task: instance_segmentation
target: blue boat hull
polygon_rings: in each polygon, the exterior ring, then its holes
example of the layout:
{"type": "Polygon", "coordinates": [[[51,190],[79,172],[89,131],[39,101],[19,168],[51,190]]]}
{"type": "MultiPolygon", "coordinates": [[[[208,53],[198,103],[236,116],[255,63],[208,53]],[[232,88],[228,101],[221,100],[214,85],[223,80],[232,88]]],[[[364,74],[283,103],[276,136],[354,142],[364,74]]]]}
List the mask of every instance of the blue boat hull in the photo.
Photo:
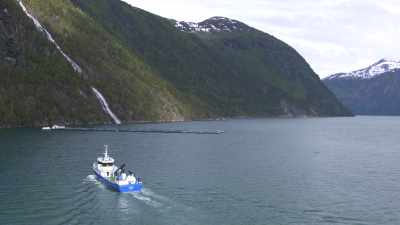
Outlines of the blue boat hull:
{"type": "Polygon", "coordinates": [[[119,185],[110,181],[107,179],[106,179],[93,170],[95,173],[97,180],[98,180],[104,184],[109,188],[119,192],[140,192],[143,186],[143,184],[142,183],[138,183],[126,185],[119,185]]]}

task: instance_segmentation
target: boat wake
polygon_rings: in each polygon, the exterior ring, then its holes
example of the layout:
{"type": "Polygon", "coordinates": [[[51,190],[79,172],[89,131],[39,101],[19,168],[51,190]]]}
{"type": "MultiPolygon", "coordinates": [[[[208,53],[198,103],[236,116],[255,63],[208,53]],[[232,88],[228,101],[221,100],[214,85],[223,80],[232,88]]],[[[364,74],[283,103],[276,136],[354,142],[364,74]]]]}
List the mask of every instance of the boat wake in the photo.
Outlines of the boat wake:
{"type": "Polygon", "coordinates": [[[147,188],[143,188],[141,193],[146,196],[149,196],[154,198],[155,199],[159,199],[157,200],[168,202],[166,201],[171,201],[171,200],[164,196],[159,195],[154,193],[154,192],[147,188]]]}
{"type": "MultiPolygon", "coordinates": [[[[164,224],[170,224],[169,222],[177,224],[206,224],[207,217],[198,209],[178,202],[172,199],[157,193],[149,188],[144,187],[140,192],[114,193],[115,195],[103,192],[99,195],[103,199],[97,204],[101,205],[95,207],[97,211],[102,205],[103,200],[116,198],[118,203],[117,207],[115,209],[124,214],[125,218],[137,218],[138,215],[150,211],[153,215],[155,212],[159,219],[161,219],[167,223],[164,224]],[[104,195],[108,196],[105,199],[104,195]]],[[[103,184],[97,180],[95,175],[89,175],[83,179],[83,184],[90,184],[106,190],[106,188],[103,184]]]]}
{"type": "Polygon", "coordinates": [[[87,177],[83,179],[83,183],[101,183],[96,179],[95,175],[88,175],[87,177]]]}
{"type": "Polygon", "coordinates": [[[142,192],[137,192],[139,193],[127,193],[129,194],[135,198],[135,199],[139,200],[149,206],[156,208],[160,208],[166,205],[165,204],[160,201],[156,199],[152,196],[150,195],[146,195],[146,194],[142,192]]]}
{"type": "Polygon", "coordinates": [[[143,188],[140,193],[130,193],[136,200],[140,200],[141,202],[157,211],[158,215],[162,220],[165,224],[194,224],[192,225],[208,224],[206,221],[207,217],[198,209],[175,201],[164,196],[157,194],[151,190],[147,188],[143,188]]]}
{"type": "MultiPolygon", "coordinates": [[[[164,206],[171,202],[168,198],[154,193],[154,192],[146,188],[143,188],[141,192],[133,192],[123,193],[131,196],[147,205],[155,208],[159,208],[164,206]]],[[[97,180],[95,175],[92,174],[87,176],[87,177],[83,179],[82,183],[86,184],[91,183],[93,183],[103,188],[105,188],[105,187],[101,182],[97,180]]]]}
{"type": "Polygon", "coordinates": [[[84,182],[85,183],[97,181],[95,175],[89,175],[83,180],[84,182]]]}
{"type": "MultiPolygon", "coordinates": [[[[76,225],[82,224],[81,221],[86,221],[86,224],[95,224],[96,220],[97,219],[91,216],[96,212],[98,207],[102,205],[98,198],[97,193],[92,189],[97,189],[99,182],[97,182],[94,175],[89,175],[83,178],[80,183],[75,183],[67,187],[73,191],[66,193],[63,195],[53,195],[57,197],[55,198],[44,199],[43,201],[49,201],[49,206],[45,208],[37,209],[40,211],[33,213],[43,217],[40,221],[49,221],[48,224],[61,225],[61,224],[76,225]],[[53,202],[58,202],[59,206],[54,207],[53,202]]],[[[33,224],[42,224],[38,222],[39,223],[30,223],[33,224]]]]}
{"type": "Polygon", "coordinates": [[[102,188],[106,188],[101,182],[97,180],[95,175],[88,175],[87,177],[83,179],[82,183],[85,184],[93,183],[102,188]]]}

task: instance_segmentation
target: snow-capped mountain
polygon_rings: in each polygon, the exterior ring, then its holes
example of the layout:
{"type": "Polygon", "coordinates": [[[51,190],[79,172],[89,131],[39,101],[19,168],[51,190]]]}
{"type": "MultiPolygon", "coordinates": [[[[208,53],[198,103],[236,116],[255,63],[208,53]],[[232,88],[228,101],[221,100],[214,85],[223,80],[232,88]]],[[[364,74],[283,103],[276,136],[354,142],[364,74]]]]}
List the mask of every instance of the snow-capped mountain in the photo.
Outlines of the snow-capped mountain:
{"type": "Polygon", "coordinates": [[[341,79],[370,79],[375,77],[389,72],[393,72],[400,71],[400,61],[398,61],[390,59],[382,59],[370,66],[363,69],[358,70],[348,73],[340,73],[332,75],[326,78],[326,80],[341,79]]]}
{"type": "Polygon", "coordinates": [[[387,59],[383,59],[366,68],[348,73],[342,73],[333,75],[323,80],[325,84],[337,97],[343,104],[352,110],[354,114],[369,115],[400,115],[400,61],[387,59]]]}
{"type": "Polygon", "coordinates": [[[185,32],[220,32],[225,31],[223,32],[244,31],[254,31],[254,28],[252,28],[245,24],[239,21],[231,19],[224,17],[213,17],[211,18],[199,23],[191,22],[180,21],[176,21],[175,26],[179,30],[185,32]]]}

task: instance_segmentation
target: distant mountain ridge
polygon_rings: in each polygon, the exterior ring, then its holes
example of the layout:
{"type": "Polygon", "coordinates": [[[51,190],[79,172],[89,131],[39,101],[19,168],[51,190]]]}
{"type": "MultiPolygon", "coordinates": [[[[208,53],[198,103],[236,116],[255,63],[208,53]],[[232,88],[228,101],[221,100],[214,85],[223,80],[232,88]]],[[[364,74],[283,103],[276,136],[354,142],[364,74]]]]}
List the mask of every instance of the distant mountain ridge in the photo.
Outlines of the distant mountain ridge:
{"type": "Polygon", "coordinates": [[[369,115],[400,115],[400,60],[386,59],[382,59],[377,62],[363,69],[347,73],[342,73],[331,75],[323,80],[326,85],[342,102],[346,106],[352,110],[354,114],[369,115]]]}
{"type": "Polygon", "coordinates": [[[347,73],[340,73],[332,75],[326,78],[325,80],[342,79],[371,79],[375,77],[386,73],[399,71],[400,69],[400,60],[386,59],[384,58],[373,64],[363,69],[362,69],[347,73]]]}
{"type": "Polygon", "coordinates": [[[222,17],[214,17],[197,24],[172,21],[131,6],[119,0],[2,0],[0,7],[0,126],[37,126],[54,123],[83,124],[104,122],[149,121],[169,121],[238,116],[336,116],[352,115],[323,84],[307,63],[293,48],[272,36],[250,27],[238,21],[222,17]]]}

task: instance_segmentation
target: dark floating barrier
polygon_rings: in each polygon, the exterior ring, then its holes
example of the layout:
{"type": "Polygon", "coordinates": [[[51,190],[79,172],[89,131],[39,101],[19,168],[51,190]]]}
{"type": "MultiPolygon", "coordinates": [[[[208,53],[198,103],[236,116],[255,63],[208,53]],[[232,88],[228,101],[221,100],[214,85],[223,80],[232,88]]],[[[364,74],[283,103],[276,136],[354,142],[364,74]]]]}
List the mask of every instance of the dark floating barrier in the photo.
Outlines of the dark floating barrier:
{"type": "Polygon", "coordinates": [[[225,132],[221,130],[211,131],[202,131],[182,130],[166,130],[148,129],[144,130],[134,129],[128,129],[108,128],[68,128],[64,127],[62,128],[57,128],[45,129],[43,130],[60,131],[70,131],[91,132],[109,132],[130,133],[150,133],[171,134],[206,134],[213,135],[222,134],[225,132]]]}

